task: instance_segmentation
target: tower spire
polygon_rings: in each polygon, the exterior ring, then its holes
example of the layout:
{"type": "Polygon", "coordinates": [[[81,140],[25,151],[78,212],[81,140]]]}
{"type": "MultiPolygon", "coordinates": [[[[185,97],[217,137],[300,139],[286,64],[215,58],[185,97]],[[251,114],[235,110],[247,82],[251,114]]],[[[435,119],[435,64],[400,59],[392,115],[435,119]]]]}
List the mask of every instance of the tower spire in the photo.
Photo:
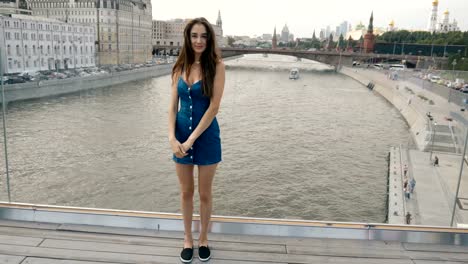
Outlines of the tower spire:
{"type": "Polygon", "coordinates": [[[369,22],[368,29],[368,33],[373,33],[373,12],[372,10],[371,15],[369,22]]]}
{"type": "Polygon", "coordinates": [[[276,49],[277,45],[276,29],[276,27],[275,25],[274,30],[272,41],[272,49],[276,49]]]}
{"type": "Polygon", "coordinates": [[[217,26],[222,27],[222,21],[221,17],[220,10],[218,10],[218,15],[216,23],[217,26]]]}

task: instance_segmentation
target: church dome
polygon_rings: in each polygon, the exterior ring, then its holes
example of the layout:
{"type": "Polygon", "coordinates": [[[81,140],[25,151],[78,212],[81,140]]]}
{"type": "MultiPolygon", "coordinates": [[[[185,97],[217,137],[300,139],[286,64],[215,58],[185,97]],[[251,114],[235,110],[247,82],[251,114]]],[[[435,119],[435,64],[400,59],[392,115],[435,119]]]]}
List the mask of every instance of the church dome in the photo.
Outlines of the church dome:
{"type": "Polygon", "coordinates": [[[444,13],[444,15],[448,15],[449,13],[448,8],[444,13]]]}
{"type": "Polygon", "coordinates": [[[434,0],[432,3],[433,6],[437,6],[438,4],[438,0],[434,0]]]}

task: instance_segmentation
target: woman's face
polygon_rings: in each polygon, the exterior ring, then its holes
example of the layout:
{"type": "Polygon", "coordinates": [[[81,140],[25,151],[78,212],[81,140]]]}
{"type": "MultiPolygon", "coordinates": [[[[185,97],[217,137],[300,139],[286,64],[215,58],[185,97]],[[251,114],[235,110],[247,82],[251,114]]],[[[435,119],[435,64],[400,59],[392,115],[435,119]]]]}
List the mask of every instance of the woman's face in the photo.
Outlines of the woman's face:
{"type": "Polygon", "coordinates": [[[192,47],[192,48],[196,54],[202,54],[206,48],[208,35],[207,37],[207,31],[204,25],[202,24],[194,24],[191,30],[190,36],[192,47]]]}

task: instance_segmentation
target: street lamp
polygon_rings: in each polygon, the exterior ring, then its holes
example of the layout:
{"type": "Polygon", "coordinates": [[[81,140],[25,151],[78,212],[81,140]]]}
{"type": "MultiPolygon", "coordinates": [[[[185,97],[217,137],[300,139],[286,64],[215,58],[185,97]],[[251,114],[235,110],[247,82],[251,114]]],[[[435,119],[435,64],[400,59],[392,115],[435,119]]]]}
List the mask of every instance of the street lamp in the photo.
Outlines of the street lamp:
{"type": "Polygon", "coordinates": [[[432,133],[432,141],[431,148],[430,157],[430,161],[432,161],[433,148],[434,144],[435,134],[436,136],[436,130],[437,122],[434,122],[434,125],[432,133]]]}

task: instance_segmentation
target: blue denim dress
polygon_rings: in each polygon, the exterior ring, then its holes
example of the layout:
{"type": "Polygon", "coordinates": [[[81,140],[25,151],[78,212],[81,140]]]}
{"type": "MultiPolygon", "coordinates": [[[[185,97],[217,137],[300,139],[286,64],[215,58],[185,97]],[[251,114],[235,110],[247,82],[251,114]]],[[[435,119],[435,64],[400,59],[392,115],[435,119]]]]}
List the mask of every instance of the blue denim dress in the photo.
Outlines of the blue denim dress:
{"type": "MultiPolygon", "coordinates": [[[[177,113],[175,131],[175,136],[180,143],[184,143],[188,138],[197,126],[210,104],[210,98],[203,95],[201,81],[199,81],[190,86],[180,77],[179,78],[177,88],[180,101],[180,109],[177,113]]],[[[177,163],[183,164],[204,165],[209,165],[218,163],[222,160],[221,155],[221,146],[220,131],[216,116],[210,125],[197,139],[190,150],[188,150],[188,155],[182,158],[178,158],[173,154],[173,160],[177,163]]]]}

